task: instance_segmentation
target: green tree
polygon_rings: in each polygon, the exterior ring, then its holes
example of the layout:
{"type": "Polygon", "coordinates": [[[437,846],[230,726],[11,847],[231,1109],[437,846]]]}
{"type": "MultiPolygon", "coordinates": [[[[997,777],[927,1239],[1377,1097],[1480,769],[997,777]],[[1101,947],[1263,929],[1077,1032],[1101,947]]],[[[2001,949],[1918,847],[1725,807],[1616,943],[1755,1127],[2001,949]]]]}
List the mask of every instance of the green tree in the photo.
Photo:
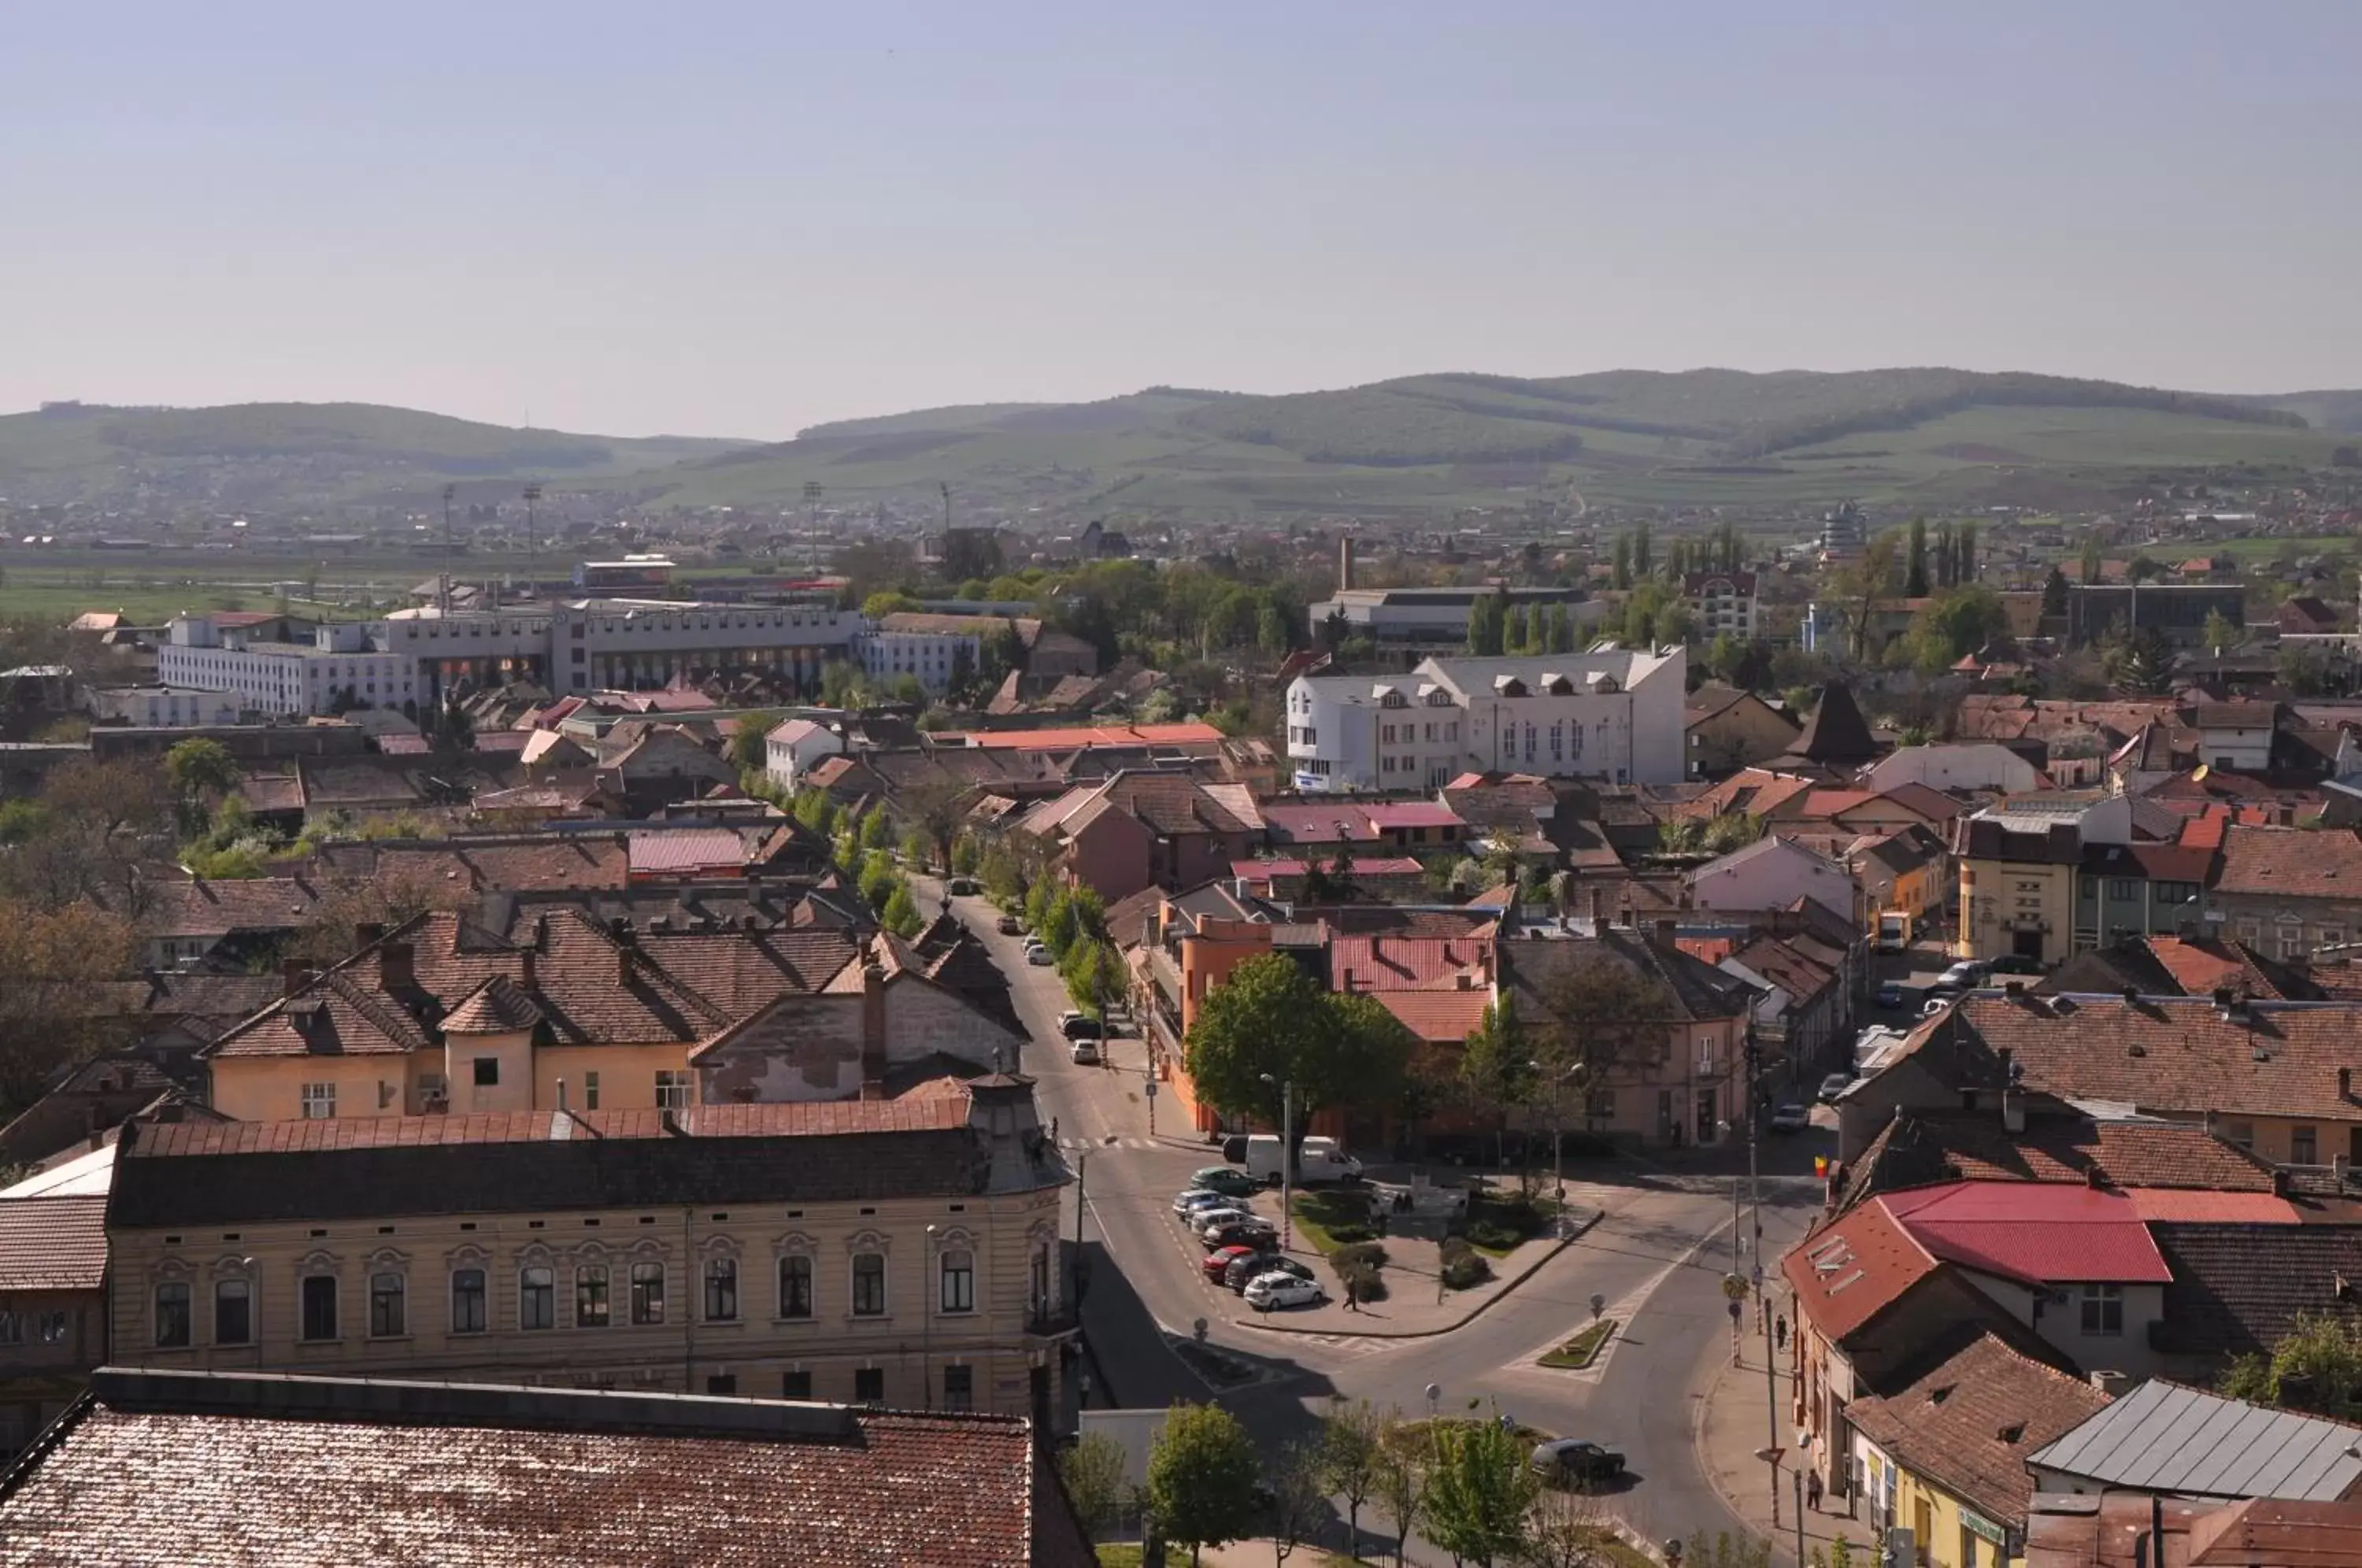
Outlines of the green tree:
{"type": "Polygon", "coordinates": [[[897,878],[880,912],[880,924],[889,931],[906,939],[916,935],[926,922],[907,883],[897,878]]]}
{"type": "Polygon", "coordinates": [[[1426,1505],[1428,1537],[1460,1562],[1483,1568],[1517,1561],[1527,1542],[1528,1515],[1538,1487],[1524,1445],[1498,1419],[1441,1425],[1434,1433],[1434,1454],[1426,1505]]]}
{"type": "Polygon", "coordinates": [[[1614,587],[1619,591],[1628,590],[1632,585],[1633,577],[1630,539],[1627,536],[1619,534],[1615,541],[1612,568],[1614,587]]]}
{"type": "Polygon", "coordinates": [[[1239,965],[1226,983],[1209,991],[1187,1038],[1187,1064],[1200,1098],[1230,1115],[1258,1117],[1275,1128],[1282,1121],[1282,1084],[1293,1086],[1294,1128],[1299,1137],[1318,1110],[1335,1104],[1384,1102],[1400,1083],[1413,1043],[1400,1021],[1367,994],[1329,992],[1285,955],[1265,955],[1239,965]]]}
{"type": "Polygon", "coordinates": [[[1326,1514],[1329,1502],[1321,1482],[1320,1455],[1317,1443],[1297,1441],[1286,1444],[1271,1474],[1265,1495],[1275,1562],[1283,1565],[1297,1547],[1317,1531],[1326,1514]]]}
{"type": "Polygon", "coordinates": [[[1087,1432],[1058,1456],[1058,1470],[1069,1502],[1087,1538],[1095,1541],[1113,1531],[1121,1522],[1130,1489],[1125,1478],[1126,1456],[1122,1445],[1102,1432],[1087,1432]]]}
{"type": "Polygon", "coordinates": [[[1955,587],[1976,583],[1979,574],[1977,561],[1977,525],[1972,522],[1962,522],[1954,533],[1953,547],[1957,557],[1952,575],[1955,587]]]}
{"type": "Polygon", "coordinates": [[[1532,1053],[1511,998],[1485,1006],[1479,1025],[1466,1036],[1459,1067],[1461,1091],[1473,1107],[1495,1118],[1496,1124],[1496,1163],[1506,1165],[1505,1143],[1507,1127],[1515,1110],[1532,1101],[1537,1087],[1532,1053]]]}
{"type": "Polygon", "coordinates": [[[1147,1503],[1158,1529],[1166,1541],[1189,1548],[1194,1566],[1206,1545],[1227,1545],[1253,1519],[1256,1508],[1260,1466],[1253,1444],[1238,1419],[1219,1405],[1174,1404],[1153,1443],[1147,1466],[1147,1503]]]}
{"type": "Polygon", "coordinates": [[[1672,999],[1661,985],[1620,956],[1605,951],[1577,960],[1543,986],[1543,1003],[1558,1031],[1553,1057],[1567,1066],[1582,1066],[1584,1082],[1599,1083],[1617,1066],[1654,1060],[1664,1043],[1672,999]]]}
{"type": "Polygon", "coordinates": [[[2241,630],[2224,615],[2219,607],[2209,611],[2202,634],[2202,646],[2218,655],[2237,647],[2244,639],[2241,630]]]}
{"type": "Polygon", "coordinates": [[[1469,650],[1473,657],[1492,657],[1503,654],[1509,624],[1510,603],[1506,587],[1496,587],[1493,593],[1478,596],[1472,605],[1469,636],[1469,650]]]}
{"type": "Polygon", "coordinates": [[[1530,652],[1529,613],[1525,606],[1513,603],[1507,611],[1506,627],[1503,639],[1503,650],[1507,655],[1517,656],[1530,652]]]}
{"type": "Polygon", "coordinates": [[[2103,545],[2097,537],[2087,537],[2081,548],[2080,564],[2082,582],[2088,585],[2100,582],[2103,568],[2103,545]]]}
{"type": "Polygon", "coordinates": [[[861,820],[858,840],[859,845],[864,851],[885,850],[892,844],[892,825],[882,805],[873,807],[861,820]]]}
{"type": "Polygon", "coordinates": [[[2054,566],[2045,581],[2041,614],[2044,620],[2062,619],[2067,615],[2070,594],[2070,585],[2063,569],[2054,566]]]}
{"type": "Polygon", "coordinates": [[[1319,1462],[1321,1482],[1329,1493],[1344,1500],[1348,1516],[1350,1553],[1359,1560],[1359,1513],[1378,1485],[1385,1421],[1366,1398],[1352,1403],[1334,1398],[1322,1419],[1319,1443],[1319,1462]]]}
{"type": "Polygon", "coordinates": [[[1928,533],[1926,518],[1914,517],[1909,525],[1907,559],[1904,591],[1905,597],[1918,598],[1926,596],[1930,591],[1928,569],[1928,533]]]}
{"type": "Polygon", "coordinates": [[[2281,648],[2275,661],[2276,679],[2293,695],[2300,697],[2325,697],[2338,694],[2340,685],[2335,667],[2329,657],[2318,649],[2299,646],[2291,646],[2281,648]]]}
{"type": "Polygon", "coordinates": [[[861,613],[868,619],[878,620],[896,613],[916,613],[923,610],[922,604],[914,597],[898,591],[880,591],[868,595],[861,603],[861,613]]]}
{"type": "Polygon", "coordinates": [[[1634,530],[1631,560],[1631,572],[1635,580],[1652,576],[1654,564],[1650,525],[1645,520],[1639,523],[1634,530]]]}
{"type": "Polygon", "coordinates": [[[201,830],[204,817],[204,803],[208,796],[225,795],[236,786],[241,771],[226,747],[212,738],[193,737],[177,743],[164,754],[164,778],[172,793],[182,833],[186,836],[201,830]]]}
{"type": "Polygon", "coordinates": [[[895,890],[901,886],[901,880],[889,855],[883,849],[866,852],[861,863],[857,884],[861,896],[873,911],[882,911],[895,890]]]}
{"type": "Polygon", "coordinates": [[[2162,694],[2169,687],[2174,654],[2171,646],[2155,627],[2130,631],[2119,618],[2100,639],[2098,649],[2103,674],[2115,686],[2132,696],[2162,694]]]}
{"type": "Polygon", "coordinates": [[[1396,1542],[1396,1558],[1398,1565],[1407,1562],[1406,1549],[1414,1529],[1425,1519],[1429,1476],[1399,1410],[1388,1412],[1381,1427],[1375,1471],[1375,1489],[1385,1516],[1394,1528],[1396,1542]]]}
{"type": "Polygon", "coordinates": [[[742,774],[762,774],[767,764],[767,738],[770,731],[779,724],[784,715],[773,710],[757,710],[738,714],[730,746],[729,757],[742,774]]]}
{"type": "Polygon", "coordinates": [[[1969,586],[1945,591],[1915,613],[1904,644],[1915,667],[1924,674],[1937,674],[2006,630],[2008,615],[1997,592],[1982,586],[1969,586]]]}

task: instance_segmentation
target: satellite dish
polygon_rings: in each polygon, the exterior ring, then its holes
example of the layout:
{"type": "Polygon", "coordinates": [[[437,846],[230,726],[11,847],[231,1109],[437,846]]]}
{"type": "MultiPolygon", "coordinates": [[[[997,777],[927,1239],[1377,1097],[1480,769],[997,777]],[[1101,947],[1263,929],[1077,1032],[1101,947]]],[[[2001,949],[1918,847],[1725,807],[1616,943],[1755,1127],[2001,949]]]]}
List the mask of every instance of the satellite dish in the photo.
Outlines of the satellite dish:
{"type": "Polygon", "coordinates": [[[2210,767],[2204,764],[2201,764],[2193,769],[2191,777],[2193,782],[2202,782],[2209,776],[2210,767]]]}

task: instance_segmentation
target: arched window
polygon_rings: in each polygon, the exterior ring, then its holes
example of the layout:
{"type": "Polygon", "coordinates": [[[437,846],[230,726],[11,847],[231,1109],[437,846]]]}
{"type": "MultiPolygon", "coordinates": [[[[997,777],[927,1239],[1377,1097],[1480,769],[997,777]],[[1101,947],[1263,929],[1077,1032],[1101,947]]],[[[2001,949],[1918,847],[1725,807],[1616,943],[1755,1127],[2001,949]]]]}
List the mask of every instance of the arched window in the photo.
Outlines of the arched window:
{"type": "Polygon", "coordinates": [[[738,1318],[738,1275],[736,1259],[727,1257],[715,1257],[708,1260],[705,1274],[705,1317],[710,1321],[732,1321],[738,1318]]]}
{"type": "Polygon", "coordinates": [[[971,1313],[975,1307],[973,1253],[963,1248],[944,1251],[940,1257],[940,1310],[945,1313],[971,1313]]]}
{"type": "Polygon", "coordinates": [[[854,1254],[852,1261],[851,1310],[855,1317],[882,1316],[887,1312],[886,1259],[881,1253],[864,1252],[854,1254]]]}
{"type": "Polygon", "coordinates": [[[579,1265],[576,1270],[577,1298],[575,1319],[577,1328],[606,1327],[610,1321],[609,1273],[607,1266],[602,1264],[579,1265]]]}
{"type": "Polygon", "coordinates": [[[656,1262],[641,1262],[632,1264],[630,1272],[630,1300],[631,1322],[635,1325],[661,1325],[665,1320],[665,1264],[656,1262]]]}
{"type": "Polygon", "coordinates": [[[778,1264],[778,1316],[783,1319],[811,1319],[814,1314],[814,1260],[809,1253],[792,1253],[780,1257],[778,1264]]]}
{"type": "Polygon", "coordinates": [[[487,1326],[487,1272],[479,1266],[455,1269],[451,1275],[450,1331],[454,1333],[485,1332],[487,1326]]]}

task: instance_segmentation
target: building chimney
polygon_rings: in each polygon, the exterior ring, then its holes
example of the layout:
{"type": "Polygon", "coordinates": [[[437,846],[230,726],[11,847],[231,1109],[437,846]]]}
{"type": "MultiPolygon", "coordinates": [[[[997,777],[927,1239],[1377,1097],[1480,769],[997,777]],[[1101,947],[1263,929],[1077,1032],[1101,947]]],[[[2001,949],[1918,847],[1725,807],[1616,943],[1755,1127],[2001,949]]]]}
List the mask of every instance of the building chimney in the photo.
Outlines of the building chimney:
{"type": "Polygon", "coordinates": [[[1351,534],[1341,536],[1338,558],[1338,588],[1341,592],[1354,588],[1354,544],[1351,534]]]}
{"type": "Polygon", "coordinates": [[[529,992],[538,990],[537,955],[532,948],[526,948],[520,953],[521,966],[519,982],[520,988],[529,992]]]}
{"type": "Polygon", "coordinates": [[[561,1077],[555,1080],[556,1101],[557,1109],[560,1113],[568,1112],[568,1094],[566,1079],[561,1077]]]}
{"type": "Polygon", "coordinates": [[[411,988],[415,985],[414,966],[414,948],[410,942],[403,940],[383,942],[379,950],[381,988],[389,992],[411,988]]]}
{"type": "Polygon", "coordinates": [[[864,1099],[883,1098],[882,1088],[888,1065],[886,1036],[885,974],[882,966],[873,961],[863,969],[861,1063],[864,1099]]]}
{"type": "Polygon", "coordinates": [[[2005,1131],[2014,1135],[2022,1134],[2025,1132],[2026,1120],[2024,1090],[2014,1083],[2004,1088],[2002,1099],[2003,1118],[2005,1131]]]}
{"type": "Polygon", "coordinates": [[[309,981],[313,972],[305,961],[299,959],[287,959],[282,966],[282,995],[291,999],[298,994],[309,981]]]}
{"type": "Polygon", "coordinates": [[[629,988],[634,980],[633,951],[627,947],[619,947],[617,951],[617,983],[619,987],[629,988]]]}
{"type": "Polygon", "coordinates": [[[1660,946],[1667,950],[1673,950],[1676,945],[1677,923],[1674,920],[1661,918],[1655,923],[1656,939],[1660,946]]]}
{"type": "Polygon", "coordinates": [[[374,922],[356,922],[354,932],[356,947],[365,947],[375,944],[382,938],[385,928],[382,923],[374,922]]]}

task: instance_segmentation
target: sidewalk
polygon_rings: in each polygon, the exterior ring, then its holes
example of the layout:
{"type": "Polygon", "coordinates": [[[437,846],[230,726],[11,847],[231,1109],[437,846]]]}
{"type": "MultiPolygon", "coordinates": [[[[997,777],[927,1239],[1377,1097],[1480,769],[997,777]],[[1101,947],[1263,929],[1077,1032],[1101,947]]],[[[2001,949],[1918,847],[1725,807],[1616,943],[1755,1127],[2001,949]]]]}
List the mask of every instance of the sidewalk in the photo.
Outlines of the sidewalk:
{"type": "MultiPolygon", "coordinates": [[[[1758,1455],[1771,1439],[1773,1427],[1767,1424],[1763,1339],[1750,1310],[1738,1365],[1731,1365],[1726,1337],[1718,1366],[1705,1387],[1694,1440],[1700,1469],[1723,1499],[1752,1531],[1772,1540],[1775,1562],[1791,1563],[1797,1559],[1794,1429],[1792,1416],[1793,1375],[1784,1353],[1776,1360],[1776,1428],[1783,1452],[1778,1470],[1777,1525],[1773,1521],[1771,1467],[1758,1455]]],[[[1840,1533],[1849,1539],[1860,1562],[1870,1532],[1860,1521],[1829,1509],[1826,1496],[1822,1507],[1805,1509],[1805,1555],[1807,1561],[1816,1549],[1825,1553],[1840,1533]]]]}

